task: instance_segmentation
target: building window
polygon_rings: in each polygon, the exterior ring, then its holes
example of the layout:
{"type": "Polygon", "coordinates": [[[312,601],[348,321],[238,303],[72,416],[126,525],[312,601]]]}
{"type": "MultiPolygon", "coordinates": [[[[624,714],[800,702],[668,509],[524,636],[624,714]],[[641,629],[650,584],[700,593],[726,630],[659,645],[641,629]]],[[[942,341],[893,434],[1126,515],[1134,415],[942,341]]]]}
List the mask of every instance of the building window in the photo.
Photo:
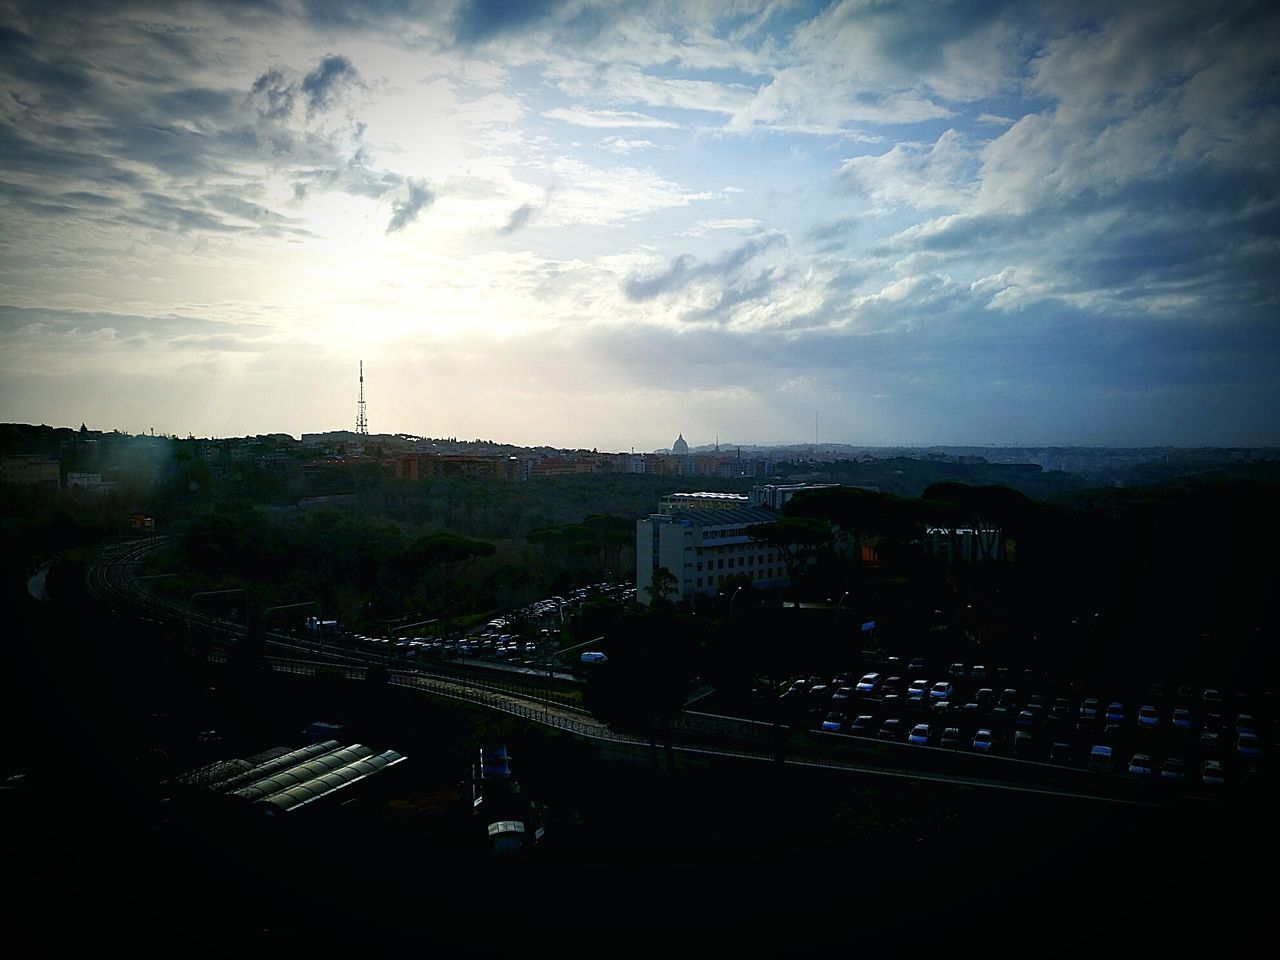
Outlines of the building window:
{"type": "Polygon", "coordinates": [[[703,564],[700,560],[697,564],[697,571],[700,572],[703,570],[703,564]]]}
{"type": "Polygon", "coordinates": [[[723,558],[722,558],[718,560],[718,565],[717,569],[724,569],[724,563],[725,563],[723,558]]]}
{"type": "Polygon", "coordinates": [[[698,576],[697,581],[697,585],[700,589],[703,585],[703,578],[698,576]]]}

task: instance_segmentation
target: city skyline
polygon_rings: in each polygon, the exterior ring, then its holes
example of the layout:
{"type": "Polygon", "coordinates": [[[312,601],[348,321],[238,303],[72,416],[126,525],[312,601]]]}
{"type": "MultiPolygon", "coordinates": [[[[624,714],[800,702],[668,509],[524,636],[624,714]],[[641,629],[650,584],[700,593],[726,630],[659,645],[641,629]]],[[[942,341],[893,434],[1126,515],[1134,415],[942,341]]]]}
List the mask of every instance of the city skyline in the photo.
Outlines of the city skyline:
{"type": "Polygon", "coordinates": [[[48,5],[0,1],[0,218],[0,421],[99,423],[178,435],[231,436],[354,429],[359,362],[363,361],[370,432],[486,437],[514,445],[649,451],[668,447],[677,433],[760,445],[971,446],[1273,446],[1280,444],[1277,285],[1280,16],[1265,4],[776,3],[691,4],[537,3],[79,3],[48,5]]]}

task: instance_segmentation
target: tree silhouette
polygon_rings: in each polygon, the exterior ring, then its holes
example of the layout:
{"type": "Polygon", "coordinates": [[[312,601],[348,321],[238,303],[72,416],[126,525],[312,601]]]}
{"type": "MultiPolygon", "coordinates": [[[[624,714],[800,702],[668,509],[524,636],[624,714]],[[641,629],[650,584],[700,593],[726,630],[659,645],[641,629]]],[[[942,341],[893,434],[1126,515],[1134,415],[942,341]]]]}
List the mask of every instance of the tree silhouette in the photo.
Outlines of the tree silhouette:
{"type": "Polygon", "coordinates": [[[669,596],[675,592],[678,586],[677,577],[664,566],[658,568],[654,573],[652,582],[646,589],[654,605],[661,606],[669,603],[669,596]]]}

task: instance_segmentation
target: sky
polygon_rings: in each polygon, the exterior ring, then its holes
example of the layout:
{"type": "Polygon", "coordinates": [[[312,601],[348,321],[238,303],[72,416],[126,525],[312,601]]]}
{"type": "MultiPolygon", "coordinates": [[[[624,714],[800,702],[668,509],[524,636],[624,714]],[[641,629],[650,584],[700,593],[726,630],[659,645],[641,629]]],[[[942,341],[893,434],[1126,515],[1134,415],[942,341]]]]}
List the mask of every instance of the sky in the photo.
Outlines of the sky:
{"type": "Polygon", "coordinates": [[[370,431],[635,451],[709,443],[1096,445],[1280,445],[1280,8],[1272,3],[908,0],[629,3],[592,0],[290,0],[135,3],[0,1],[0,420],[206,437],[354,429],[361,360],[370,431]]]}

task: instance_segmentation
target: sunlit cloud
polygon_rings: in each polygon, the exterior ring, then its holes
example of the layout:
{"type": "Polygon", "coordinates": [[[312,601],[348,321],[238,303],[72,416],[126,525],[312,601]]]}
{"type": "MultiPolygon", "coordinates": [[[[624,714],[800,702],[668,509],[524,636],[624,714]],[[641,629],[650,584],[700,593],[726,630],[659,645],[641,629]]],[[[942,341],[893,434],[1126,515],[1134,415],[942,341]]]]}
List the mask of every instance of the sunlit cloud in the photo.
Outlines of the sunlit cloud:
{"type": "Polygon", "coordinates": [[[778,441],[808,435],[820,406],[826,434],[851,442],[1280,443],[1280,340],[1276,335],[1280,128],[1280,15],[1257,3],[1065,4],[858,2],[691,4],[238,4],[219,2],[54,5],[15,0],[0,5],[0,403],[3,419],[78,424],[93,409],[127,427],[216,434],[316,430],[350,423],[350,372],[365,359],[375,428],[626,449],[665,446],[675,433],[778,441]]]}

